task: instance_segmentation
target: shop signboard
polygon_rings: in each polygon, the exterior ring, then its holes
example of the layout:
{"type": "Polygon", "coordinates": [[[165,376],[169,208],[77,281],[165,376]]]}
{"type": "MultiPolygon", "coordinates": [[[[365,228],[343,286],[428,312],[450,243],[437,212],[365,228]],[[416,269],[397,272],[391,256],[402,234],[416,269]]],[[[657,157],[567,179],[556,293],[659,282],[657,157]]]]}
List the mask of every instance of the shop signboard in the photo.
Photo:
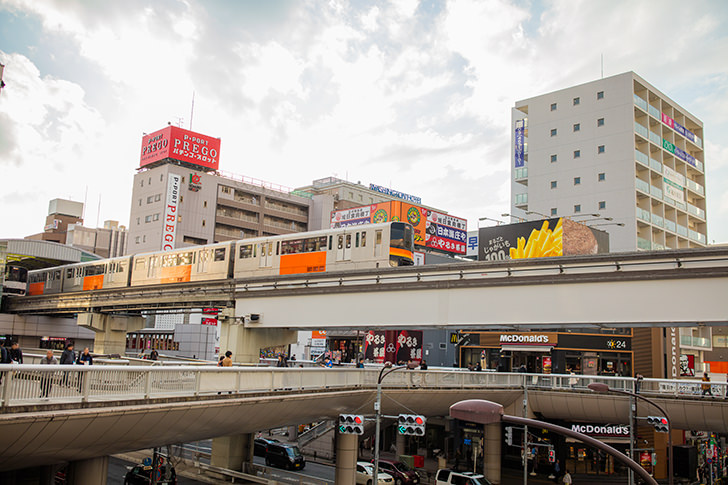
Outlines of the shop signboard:
{"type": "Polygon", "coordinates": [[[422,360],[422,330],[395,330],[377,331],[369,330],[366,335],[364,345],[364,353],[365,359],[380,363],[391,362],[392,364],[405,363],[411,360],[418,363],[422,360]]]}
{"type": "Polygon", "coordinates": [[[680,354],[680,376],[691,377],[695,377],[695,356],[688,354],[680,354]]]}
{"type": "Polygon", "coordinates": [[[589,424],[573,423],[568,427],[573,431],[581,433],[593,437],[628,437],[630,433],[629,429],[629,425],[615,424],[607,424],[603,425],[595,424],[589,424]]]}
{"type": "Polygon", "coordinates": [[[208,170],[217,170],[219,165],[220,139],[187,130],[173,125],[143,136],[140,154],[140,168],[168,158],[198,166],[208,170]]]}
{"type": "Polygon", "coordinates": [[[180,189],[182,177],[179,175],[170,173],[168,176],[168,183],[164,219],[162,230],[162,251],[169,251],[175,249],[176,245],[176,229],[178,217],[177,211],[180,195],[180,189]]]}
{"type": "Polygon", "coordinates": [[[563,333],[559,335],[559,348],[570,349],[589,349],[594,350],[623,351],[631,351],[631,337],[618,335],[584,335],[563,333]]]}
{"type": "Polygon", "coordinates": [[[684,188],[686,184],[686,180],[684,176],[666,166],[663,166],[663,190],[666,196],[680,202],[685,202],[684,188]]]}
{"type": "Polygon", "coordinates": [[[594,254],[609,252],[609,236],[606,232],[590,227],[585,224],[565,218],[554,218],[543,220],[479,228],[479,243],[478,260],[499,260],[594,254]]]}
{"type": "Polygon", "coordinates": [[[410,202],[417,204],[421,204],[421,198],[419,197],[408,194],[370,183],[369,189],[374,191],[388,195],[410,202]]]}
{"type": "Polygon", "coordinates": [[[525,166],[525,145],[524,126],[523,120],[519,120],[516,122],[515,135],[514,158],[515,158],[515,168],[519,168],[525,166]]]}

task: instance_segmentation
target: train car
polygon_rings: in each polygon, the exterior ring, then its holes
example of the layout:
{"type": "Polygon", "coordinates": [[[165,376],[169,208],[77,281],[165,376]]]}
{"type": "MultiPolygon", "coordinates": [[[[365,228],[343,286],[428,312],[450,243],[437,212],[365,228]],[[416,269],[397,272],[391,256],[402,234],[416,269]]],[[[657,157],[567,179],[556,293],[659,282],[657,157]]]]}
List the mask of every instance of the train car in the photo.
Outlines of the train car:
{"type": "Polygon", "coordinates": [[[28,284],[27,295],[41,295],[62,293],[62,268],[56,267],[52,268],[28,271],[28,284]]]}
{"type": "Polygon", "coordinates": [[[131,264],[131,257],[122,257],[79,263],[63,266],[61,268],[63,275],[62,293],[95,290],[109,288],[119,288],[128,286],[129,282],[129,272],[131,264]]]}
{"type": "Polygon", "coordinates": [[[318,231],[238,241],[236,245],[235,266],[234,277],[241,278],[252,276],[316,273],[341,270],[413,265],[413,230],[411,225],[401,222],[389,222],[391,223],[354,226],[318,231]]]}
{"type": "Polygon", "coordinates": [[[27,290],[28,270],[24,267],[11,264],[7,264],[5,268],[5,273],[2,288],[2,294],[11,295],[21,296],[25,295],[27,290]]]}
{"type": "Polygon", "coordinates": [[[233,251],[235,246],[234,241],[201,246],[195,246],[163,252],[148,253],[134,256],[130,282],[130,286],[139,286],[224,279],[232,276],[233,251]]]}

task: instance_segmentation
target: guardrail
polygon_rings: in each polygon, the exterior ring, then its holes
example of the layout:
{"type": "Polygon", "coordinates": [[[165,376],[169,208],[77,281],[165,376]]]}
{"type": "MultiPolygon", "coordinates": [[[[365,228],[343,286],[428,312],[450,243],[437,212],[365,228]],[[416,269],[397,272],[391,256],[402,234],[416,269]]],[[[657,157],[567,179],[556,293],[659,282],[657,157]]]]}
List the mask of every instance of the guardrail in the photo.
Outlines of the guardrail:
{"type": "MultiPolygon", "coordinates": [[[[376,389],[378,369],[324,368],[229,368],[188,366],[163,367],[106,365],[102,366],[21,365],[3,364],[0,368],[0,403],[1,407],[83,402],[128,401],[153,398],[186,397],[221,394],[269,393],[279,391],[376,389]]],[[[487,387],[500,389],[569,390],[586,390],[589,383],[600,382],[608,384],[611,388],[635,392],[637,381],[632,377],[590,376],[570,374],[535,374],[430,370],[392,373],[382,386],[386,388],[466,389],[487,387]]],[[[702,397],[704,382],[692,380],[643,379],[638,390],[645,395],[668,398],[689,397],[702,397]]],[[[713,396],[726,396],[726,383],[710,383],[713,396]]]]}

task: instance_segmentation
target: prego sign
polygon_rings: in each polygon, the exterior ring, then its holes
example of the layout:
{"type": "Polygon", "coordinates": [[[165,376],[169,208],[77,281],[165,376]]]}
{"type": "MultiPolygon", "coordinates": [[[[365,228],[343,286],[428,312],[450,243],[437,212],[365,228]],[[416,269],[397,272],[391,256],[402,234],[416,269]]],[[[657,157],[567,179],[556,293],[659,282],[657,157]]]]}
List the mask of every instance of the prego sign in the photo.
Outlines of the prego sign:
{"type": "Polygon", "coordinates": [[[219,164],[220,139],[211,137],[173,126],[170,126],[143,137],[140,156],[140,168],[167,158],[196,165],[208,169],[218,170],[219,164]]]}

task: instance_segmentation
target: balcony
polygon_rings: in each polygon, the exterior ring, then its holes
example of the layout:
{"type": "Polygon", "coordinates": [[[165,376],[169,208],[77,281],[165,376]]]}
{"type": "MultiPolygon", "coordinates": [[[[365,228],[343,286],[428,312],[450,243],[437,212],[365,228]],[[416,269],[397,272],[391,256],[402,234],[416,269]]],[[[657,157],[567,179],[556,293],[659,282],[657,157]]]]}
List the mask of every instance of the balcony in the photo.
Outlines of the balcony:
{"type": "Polygon", "coordinates": [[[688,232],[688,238],[691,240],[698,242],[702,244],[706,244],[706,237],[705,235],[689,229],[688,232]]]}
{"type": "Polygon", "coordinates": [[[688,210],[687,209],[686,203],[677,201],[675,201],[675,205],[679,208],[684,211],[688,210]]]}
{"type": "Polygon", "coordinates": [[[651,131],[649,131],[649,137],[650,141],[654,143],[658,146],[661,146],[661,137],[655,133],[651,131]]]}
{"type": "Polygon", "coordinates": [[[677,225],[675,222],[665,219],[664,222],[664,228],[674,233],[677,232],[677,225]]]}
{"type": "Polygon", "coordinates": [[[647,194],[649,194],[649,187],[650,187],[649,183],[637,178],[635,182],[636,186],[637,189],[647,194]]]}
{"type": "Polygon", "coordinates": [[[636,210],[636,217],[641,220],[645,222],[650,222],[650,212],[641,208],[637,207],[636,210]]]}
{"type": "Polygon", "coordinates": [[[652,249],[651,244],[651,242],[643,238],[639,237],[637,239],[637,245],[638,249],[643,250],[650,250],[652,249]]]}
{"type": "Polygon", "coordinates": [[[523,206],[527,205],[528,201],[528,196],[527,192],[522,194],[516,194],[514,200],[515,205],[518,206],[523,206]]]}
{"type": "Polygon", "coordinates": [[[654,197],[660,200],[664,199],[663,198],[663,191],[659,188],[654,186],[650,186],[650,194],[654,197]]]}
{"type": "Polygon", "coordinates": [[[640,97],[638,95],[634,94],[634,104],[642,109],[646,112],[648,111],[648,105],[646,101],[640,97]]]}
{"type": "Polygon", "coordinates": [[[709,338],[695,337],[688,335],[680,335],[680,347],[692,347],[704,349],[712,349],[711,343],[709,338]]]}
{"type": "Polygon", "coordinates": [[[656,226],[661,227],[665,226],[664,225],[664,219],[660,216],[656,214],[651,214],[651,223],[656,226]]]}
{"type": "Polygon", "coordinates": [[[645,166],[649,167],[649,157],[645,154],[639,151],[640,150],[635,150],[635,157],[636,161],[637,161],[645,166]]]}
{"type": "Polygon", "coordinates": [[[636,122],[634,123],[635,127],[635,132],[640,135],[644,137],[645,139],[649,139],[649,130],[644,126],[639,123],[636,122]]]}
{"type": "Polygon", "coordinates": [[[688,235],[688,228],[684,226],[678,224],[677,227],[677,231],[678,235],[685,237],[689,236],[688,235]]]}
{"type": "Polygon", "coordinates": [[[514,172],[514,179],[517,181],[524,179],[527,179],[528,175],[528,168],[526,167],[522,167],[520,168],[516,168],[514,172]]]}
{"type": "Polygon", "coordinates": [[[649,104],[648,109],[649,114],[658,120],[661,120],[661,114],[660,110],[655,107],[649,104]]]}
{"type": "Polygon", "coordinates": [[[687,187],[694,192],[700,195],[704,195],[704,190],[703,186],[689,179],[687,181],[687,187]]]}
{"type": "Polygon", "coordinates": [[[659,173],[662,173],[662,163],[654,159],[650,158],[650,167],[654,170],[659,173]]]}
{"type": "Polygon", "coordinates": [[[705,211],[689,203],[687,203],[687,212],[700,218],[704,220],[705,220],[705,211]]]}

